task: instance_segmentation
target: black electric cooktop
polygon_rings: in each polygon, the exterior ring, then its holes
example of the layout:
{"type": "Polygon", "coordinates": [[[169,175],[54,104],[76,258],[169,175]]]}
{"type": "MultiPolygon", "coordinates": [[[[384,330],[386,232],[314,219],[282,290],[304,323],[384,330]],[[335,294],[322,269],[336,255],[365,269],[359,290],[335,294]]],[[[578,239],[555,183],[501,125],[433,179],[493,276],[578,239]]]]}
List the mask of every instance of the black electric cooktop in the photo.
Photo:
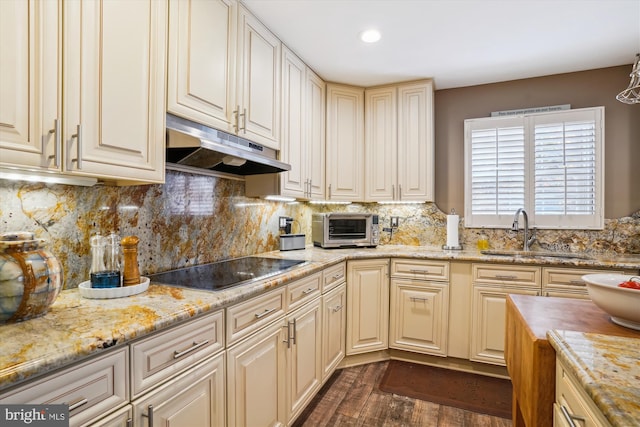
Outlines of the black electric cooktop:
{"type": "Polygon", "coordinates": [[[291,268],[307,261],[301,260],[296,260],[255,257],[245,257],[215,263],[205,264],[149,275],[151,281],[171,285],[203,290],[216,291],[225,289],[253,281],[259,280],[282,273],[291,268]]]}

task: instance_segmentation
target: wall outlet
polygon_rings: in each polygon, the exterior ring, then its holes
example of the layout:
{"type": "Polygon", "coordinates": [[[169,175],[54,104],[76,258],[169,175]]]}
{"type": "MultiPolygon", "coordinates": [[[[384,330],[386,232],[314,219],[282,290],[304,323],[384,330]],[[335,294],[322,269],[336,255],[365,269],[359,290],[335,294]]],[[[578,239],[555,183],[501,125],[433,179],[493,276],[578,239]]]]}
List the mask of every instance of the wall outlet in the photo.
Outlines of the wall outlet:
{"type": "Polygon", "coordinates": [[[399,225],[399,217],[395,216],[392,216],[390,220],[390,224],[392,228],[397,228],[399,225]]]}
{"type": "Polygon", "coordinates": [[[285,228],[287,225],[287,220],[290,218],[286,217],[279,217],[279,228],[285,228]]]}

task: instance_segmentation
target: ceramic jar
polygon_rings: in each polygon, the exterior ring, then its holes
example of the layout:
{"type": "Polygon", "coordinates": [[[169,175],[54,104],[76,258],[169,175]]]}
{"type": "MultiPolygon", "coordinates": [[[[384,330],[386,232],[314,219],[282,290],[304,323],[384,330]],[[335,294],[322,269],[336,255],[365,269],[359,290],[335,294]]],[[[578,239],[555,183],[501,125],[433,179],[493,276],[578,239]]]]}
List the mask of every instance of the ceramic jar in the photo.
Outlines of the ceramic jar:
{"type": "Polygon", "coordinates": [[[53,254],[43,248],[45,241],[41,239],[35,239],[33,233],[27,232],[4,233],[0,237],[0,323],[11,323],[42,316],[47,312],[57,297],[62,287],[63,270],[59,262],[53,254]]]}

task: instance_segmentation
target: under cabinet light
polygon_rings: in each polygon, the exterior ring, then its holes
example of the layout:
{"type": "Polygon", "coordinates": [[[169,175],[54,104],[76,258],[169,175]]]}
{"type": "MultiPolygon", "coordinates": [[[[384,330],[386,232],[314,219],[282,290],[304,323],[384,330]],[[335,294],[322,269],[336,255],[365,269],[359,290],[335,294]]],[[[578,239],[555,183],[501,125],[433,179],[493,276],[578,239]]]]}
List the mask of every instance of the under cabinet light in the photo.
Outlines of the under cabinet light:
{"type": "Polygon", "coordinates": [[[0,170],[0,179],[16,181],[39,182],[55,184],[61,184],[83,186],[94,186],[98,181],[96,178],[64,175],[53,172],[48,172],[32,170],[22,170],[2,167],[0,170]]]}

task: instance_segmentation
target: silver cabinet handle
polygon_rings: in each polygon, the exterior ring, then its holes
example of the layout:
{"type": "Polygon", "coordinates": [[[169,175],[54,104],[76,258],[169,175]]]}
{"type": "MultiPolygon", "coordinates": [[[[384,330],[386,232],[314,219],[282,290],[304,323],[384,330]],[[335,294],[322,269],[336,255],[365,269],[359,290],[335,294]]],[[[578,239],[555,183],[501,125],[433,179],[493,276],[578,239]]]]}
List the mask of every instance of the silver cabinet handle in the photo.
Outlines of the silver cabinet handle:
{"type": "Polygon", "coordinates": [[[343,305],[339,305],[335,307],[331,310],[334,312],[337,312],[341,310],[343,307],[343,305]]]}
{"type": "Polygon", "coordinates": [[[570,414],[566,407],[562,404],[560,407],[564,417],[568,423],[571,427],[577,427],[577,426],[574,421],[578,421],[585,422],[585,418],[577,415],[570,414]]]}
{"type": "Polygon", "coordinates": [[[153,407],[152,405],[148,405],[148,414],[142,414],[143,417],[147,417],[148,419],[148,425],[149,427],[153,427],[153,422],[154,424],[153,417],[153,407]]]}
{"type": "Polygon", "coordinates": [[[82,125],[78,124],[76,133],[71,136],[77,140],[77,151],[76,149],[77,158],[71,160],[71,162],[75,162],[77,166],[77,169],[82,169],[82,131],[81,126],[82,125]]]}
{"type": "Polygon", "coordinates": [[[495,278],[498,279],[515,279],[518,277],[514,275],[495,275],[495,278]]]}
{"type": "Polygon", "coordinates": [[[133,420],[132,418],[128,418],[126,422],[126,427],[133,427],[133,420]]]}
{"type": "Polygon", "coordinates": [[[413,269],[409,272],[416,274],[423,274],[425,275],[430,273],[430,271],[428,270],[413,269]]]}
{"type": "Polygon", "coordinates": [[[332,197],[332,189],[331,184],[329,184],[328,189],[328,199],[331,199],[332,197]]]}
{"type": "Polygon", "coordinates": [[[429,298],[421,297],[410,297],[410,300],[414,302],[418,301],[427,302],[429,301],[429,298]]]}
{"type": "Polygon", "coordinates": [[[269,309],[265,309],[262,313],[256,313],[255,316],[256,319],[259,319],[275,311],[276,309],[277,308],[273,308],[269,309]]]}
{"type": "Polygon", "coordinates": [[[204,346],[209,343],[209,340],[205,340],[200,342],[196,342],[194,341],[192,346],[189,348],[185,350],[179,351],[174,351],[174,355],[173,358],[176,359],[181,357],[199,348],[204,346]]]}
{"type": "Polygon", "coordinates": [[[234,118],[235,118],[234,123],[234,127],[236,135],[237,134],[240,128],[239,125],[239,106],[238,104],[236,108],[233,112],[234,118]]]}
{"type": "Polygon", "coordinates": [[[575,285],[585,286],[585,282],[581,280],[572,280],[568,283],[575,285]]]}
{"type": "Polygon", "coordinates": [[[395,200],[396,200],[395,195],[395,185],[392,185],[392,199],[395,200]]]}
{"type": "Polygon", "coordinates": [[[398,185],[399,189],[399,195],[398,200],[400,200],[401,202],[402,198],[402,189],[401,184],[398,185]]]}
{"type": "Polygon", "coordinates": [[[306,295],[313,292],[314,290],[315,292],[315,288],[309,288],[305,290],[301,293],[304,295],[306,295]]]}
{"type": "Polygon", "coordinates": [[[239,118],[241,116],[243,119],[243,124],[242,128],[239,129],[243,130],[243,133],[246,134],[246,132],[247,110],[245,107],[242,114],[239,114],[239,118]]]}
{"type": "Polygon", "coordinates": [[[60,167],[61,152],[62,148],[61,143],[60,120],[56,119],[54,121],[54,129],[49,130],[50,134],[54,133],[54,154],[49,156],[48,155],[48,159],[52,160],[55,167],[60,167]]]}
{"type": "Polygon", "coordinates": [[[88,400],[89,399],[80,397],[76,400],[68,404],[69,408],[69,412],[70,412],[88,403],[88,400]]]}
{"type": "Polygon", "coordinates": [[[312,179],[309,179],[309,184],[308,197],[311,198],[312,194],[312,179]]]}
{"type": "Polygon", "coordinates": [[[339,280],[344,277],[343,274],[339,273],[334,275],[333,274],[331,282],[328,283],[333,283],[339,280]]]}
{"type": "Polygon", "coordinates": [[[292,342],[294,344],[296,344],[297,336],[297,330],[296,319],[294,318],[292,323],[293,327],[293,331],[292,342]]]}

